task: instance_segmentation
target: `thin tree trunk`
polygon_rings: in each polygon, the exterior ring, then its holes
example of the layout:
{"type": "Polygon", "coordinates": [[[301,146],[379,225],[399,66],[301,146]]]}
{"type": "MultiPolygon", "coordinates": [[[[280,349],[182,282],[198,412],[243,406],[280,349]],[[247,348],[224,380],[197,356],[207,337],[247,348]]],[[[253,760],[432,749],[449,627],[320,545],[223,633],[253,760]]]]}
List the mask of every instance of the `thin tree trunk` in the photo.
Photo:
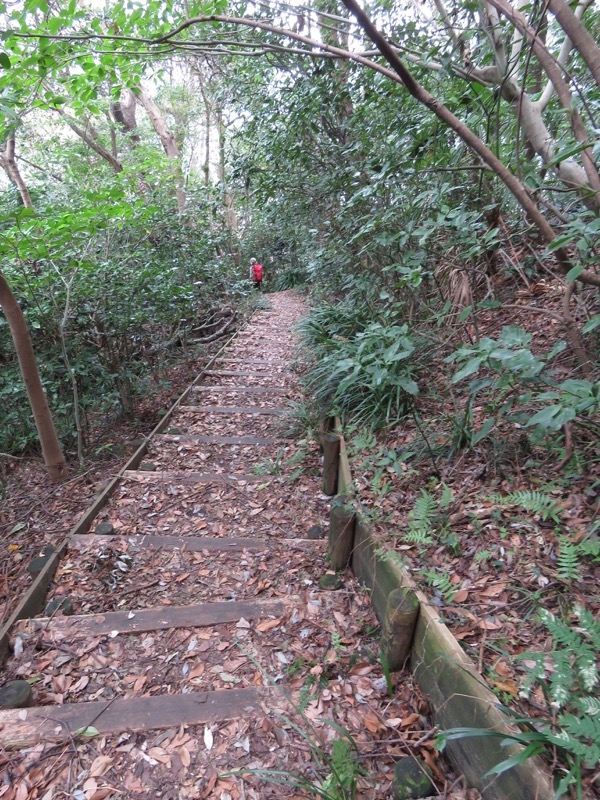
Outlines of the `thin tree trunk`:
{"type": "Polygon", "coordinates": [[[173,170],[175,181],[178,209],[180,213],[184,210],[187,198],[183,188],[183,184],[181,172],[180,155],[179,149],[173,136],[169,131],[162,113],[158,107],[144,88],[140,86],[139,93],[139,98],[149,117],[153,127],[159,138],[166,154],[173,164],[173,170]]]}
{"type": "Polygon", "coordinates": [[[564,0],[548,0],[547,7],[554,16],[561,27],[573,44],[587,65],[596,83],[600,88],[600,48],[589,31],[564,0]]]}
{"type": "Polygon", "coordinates": [[[18,190],[24,206],[29,209],[33,207],[30,194],[17,165],[15,159],[15,137],[13,133],[8,138],[3,150],[0,150],[0,164],[5,171],[8,177],[18,190]]]}
{"type": "Polygon", "coordinates": [[[208,187],[210,184],[210,135],[211,127],[212,111],[209,100],[205,91],[202,81],[202,76],[200,72],[197,72],[200,90],[205,108],[205,149],[203,169],[205,186],[208,187]]]}
{"type": "MultiPolygon", "coordinates": [[[[224,222],[226,227],[230,232],[238,230],[238,221],[234,203],[234,195],[228,190],[226,185],[225,164],[225,127],[221,109],[217,109],[216,115],[218,127],[219,141],[219,178],[221,186],[223,204],[224,222]]],[[[233,250],[233,240],[230,234],[230,246],[233,250]]]]}
{"type": "Polygon", "coordinates": [[[6,316],[11,332],[16,352],[39,437],[45,465],[52,480],[57,481],[64,475],[65,459],[59,443],[52,417],[41,382],[31,339],[24,316],[4,276],[0,273],[0,304],[6,316]]]}
{"type": "Polygon", "coordinates": [[[122,164],[108,151],[96,142],[90,134],[69,119],[62,110],[57,111],[65,120],[69,126],[90,148],[111,165],[115,173],[120,173],[123,169],[122,164]]]}

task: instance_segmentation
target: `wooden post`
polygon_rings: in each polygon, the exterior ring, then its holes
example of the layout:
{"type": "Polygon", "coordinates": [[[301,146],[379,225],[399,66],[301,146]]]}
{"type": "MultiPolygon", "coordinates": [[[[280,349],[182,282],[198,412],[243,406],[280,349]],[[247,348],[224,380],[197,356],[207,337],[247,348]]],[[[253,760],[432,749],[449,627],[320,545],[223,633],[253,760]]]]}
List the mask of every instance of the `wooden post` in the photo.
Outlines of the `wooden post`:
{"type": "Polygon", "coordinates": [[[329,545],[329,554],[332,568],[336,571],[344,569],[349,565],[354,545],[354,534],[356,511],[349,497],[337,496],[332,502],[330,510],[329,545]]]}
{"type": "Polygon", "coordinates": [[[408,588],[393,589],[388,596],[387,606],[382,628],[381,648],[382,656],[390,671],[396,671],[403,668],[410,653],[414,633],[420,609],[420,603],[414,591],[408,588]]]}
{"type": "Polygon", "coordinates": [[[323,437],[324,458],[323,469],[323,493],[329,496],[335,495],[337,490],[339,463],[340,443],[340,436],[336,433],[326,433],[323,437]]]}
{"type": "Polygon", "coordinates": [[[332,427],[332,418],[328,416],[320,417],[318,428],[318,437],[320,452],[323,453],[324,451],[324,441],[325,437],[332,427]]]}

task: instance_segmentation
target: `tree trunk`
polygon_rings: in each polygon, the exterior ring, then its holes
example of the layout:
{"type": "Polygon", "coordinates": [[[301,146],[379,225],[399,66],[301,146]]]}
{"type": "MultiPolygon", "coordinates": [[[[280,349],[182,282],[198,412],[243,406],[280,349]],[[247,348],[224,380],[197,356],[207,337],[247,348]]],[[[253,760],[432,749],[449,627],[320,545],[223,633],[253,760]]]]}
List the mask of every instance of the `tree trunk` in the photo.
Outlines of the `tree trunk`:
{"type": "Polygon", "coordinates": [[[21,175],[15,160],[15,137],[13,133],[8,138],[3,150],[0,150],[0,164],[5,171],[9,179],[15,186],[19,192],[24,206],[31,209],[33,206],[28,189],[21,175]]]}
{"type": "Polygon", "coordinates": [[[57,481],[64,475],[65,459],[60,446],[45,393],[41,383],[32,343],[24,316],[4,276],[0,272],[0,305],[6,316],[11,332],[21,371],[27,392],[39,437],[45,465],[52,480],[57,481]]]}
{"type": "MultiPolygon", "coordinates": [[[[223,201],[224,222],[226,227],[230,232],[238,230],[239,226],[234,204],[235,198],[232,192],[229,191],[226,185],[225,164],[225,127],[221,109],[217,109],[216,115],[218,127],[219,143],[219,178],[221,186],[223,201]]],[[[230,234],[230,246],[233,250],[233,241],[230,234]]]]}
{"type": "Polygon", "coordinates": [[[112,111],[113,117],[125,133],[129,135],[131,142],[137,145],[140,141],[140,137],[136,132],[137,127],[136,114],[136,98],[132,91],[128,89],[124,89],[121,93],[120,99],[116,102],[112,104],[112,111]]]}
{"type": "Polygon", "coordinates": [[[590,33],[564,0],[548,0],[547,7],[554,16],[561,27],[573,44],[587,65],[594,78],[596,85],[600,87],[600,48],[590,33]]]}
{"type": "Polygon", "coordinates": [[[65,120],[69,126],[90,148],[111,165],[115,173],[120,173],[123,169],[122,165],[111,153],[96,142],[93,137],[85,130],[81,128],[74,122],[69,119],[61,109],[57,111],[65,120]]]}
{"type": "Polygon", "coordinates": [[[184,210],[187,198],[183,188],[183,182],[181,173],[180,154],[176,141],[169,131],[165,120],[161,111],[144,88],[140,86],[139,93],[139,98],[146,111],[154,129],[160,140],[167,157],[172,161],[175,181],[178,209],[180,213],[184,210]]]}
{"type": "MultiPolygon", "coordinates": [[[[559,146],[545,124],[542,117],[543,109],[530,99],[523,86],[519,86],[514,76],[502,81],[502,91],[504,98],[515,104],[518,116],[528,140],[545,163],[550,163],[562,181],[579,190],[584,201],[595,212],[600,211],[600,177],[596,168],[591,145],[582,151],[583,168],[571,159],[565,159],[556,165],[552,164],[559,146]]],[[[561,70],[537,33],[529,24],[525,16],[515,9],[505,0],[487,0],[491,5],[511,22],[523,37],[528,39],[539,63],[547,75],[562,106],[569,114],[572,129],[575,139],[583,144],[589,143],[591,138],[576,108],[569,86],[563,77],[561,70]]]]}

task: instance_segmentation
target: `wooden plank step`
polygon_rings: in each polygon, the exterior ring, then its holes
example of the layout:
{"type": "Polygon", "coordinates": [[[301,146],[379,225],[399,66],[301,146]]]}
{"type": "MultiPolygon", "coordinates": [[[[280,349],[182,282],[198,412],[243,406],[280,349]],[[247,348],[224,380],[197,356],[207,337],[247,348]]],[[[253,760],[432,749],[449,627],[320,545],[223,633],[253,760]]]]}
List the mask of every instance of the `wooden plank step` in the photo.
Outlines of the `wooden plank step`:
{"type": "Polygon", "coordinates": [[[83,534],[70,537],[69,548],[85,547],[107,543],[114,540],[123,540],[135,547],[146,548],[179,549],[191,552],[209,551],[214,552],[234,552],[246,550],[263,550],[271,546],[271,540],[254,537],[249,538],[176,536],[155,534],[129,535],[112,534],[108,535],[83,534]]]}
{"type": "Polygon", "coordinates": [[[281,359],[250,359],[240,356],[224,356],[216,359],[216,362],[227,362],[247,364],[255,364],[268,366],[270,365],[277,366],[281,365],[282,366],[289,364],[289,361],[281,359]]]}
{"type": "Polygon", "coordinates": [[[261,703],[269,693],[265,688],[248,688],[126,699],[102,700],[6,711],[0,711],[0,745],[8,749],[26,748],[43,741],[72,741],[74,735],[92,726],[100,733],[108,735],[124,732],[144,732],[152,730],[230,720],[245,717],[256,717],[261,714],[261,703]]]}
{"type": "Polygon", "coordinates": [[[284,612],[285,605],[280,599],[257,601],[226,601],[180,606],[168,606],[137,610],[128,610],[91,615],[65,616],[51,618],[37,617],[27,621],[27,629],[34,632],[48,628],[53,633],[59,633],[69,640],[92,637],[103,635],[128,634],[179,628],[204,627],[226,623],[239,622],[240,618],[254,619],[269,615],[276,616],[284,612]]]}
{"type": "Polygon", "coordinates": [[[179,484],[226,483],[236,483],[261,482],[265,481],[265,476],[253,475],[232,475],[216,473],[202,473],[178,471],[160,471],[126,470],[123,474],[124,480],[132,480],[142,482],[168,483],[179,484]]]}
{"type": "Polygon", "coordinates": [[[257,386],[226,386],[222,385],[206,386],[205,385],[192,387],[193,392],[216,392],[239,393],[286,395],[289,390],[281,387],[257,386]]]}
{"type": "Polygon", "coordinates": [[[218,414],[237,414],[260,415],[280,415],[289,413],[289,410],[284,408],[270,408],[247,406],[248,407],[240,406],[193,405],[191,406],[185,405],[179,406],[179,411],[186,412],[211,413],[218,414]]]}
{"type": "Polygon", "coordinates": [[[202,435],[198,436],[187,434],[156,434],[155,439],[160,440],[190,442],[201,444],[201,443],[223,445],[270,445],[275,444],[281,441],[280,439],[269,437],[239,436],[220,436],[202,435]]]}
{"type": "MultiPolygon", "coordinates": [[[[240,371],[218,370],[214,370],[207,370],[202,374],[210,376],[221,376],[244,377],[272,377],[267,371],[260,372],[256,371],[240,371]]],[[[276,374],[279,376],[289,372],[289,369],[276,374]]]]}

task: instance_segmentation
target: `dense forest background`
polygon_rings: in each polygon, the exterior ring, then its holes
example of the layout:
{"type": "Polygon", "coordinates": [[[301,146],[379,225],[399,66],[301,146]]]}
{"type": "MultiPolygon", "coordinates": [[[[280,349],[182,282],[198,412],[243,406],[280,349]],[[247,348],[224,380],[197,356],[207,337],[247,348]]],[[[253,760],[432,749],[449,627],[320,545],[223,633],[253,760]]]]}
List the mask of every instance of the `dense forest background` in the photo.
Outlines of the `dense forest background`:
{"type": "MultiPolygon", "coordinates": [[[[337,368],[324,367],[315,385],[322,400],[345,411],[367,399],[364,416],[375,423],[399,418],[420,390],[412,375],[451,336],[463,379],[490,364],[497,375],[477,392],[523,381],[536,384],[526,395],[537,426],[553,432],[591,415],[599,403],[591,372],[596,358],[598,209],[599,17],[594,5],[553,0],[519,9],[504,1],[370,5],[371,22],[351,0],[344,5],[322,0],[309,7],[285,4],[91,3],[30,1],[3,4],[3,52],[0,60],[1,164],[5,174],[1,219],[3,315],[0,319],[1,400],[3,409],[0,451],[24,453],[37,442],[9,330],[8,291],[24,314],[62,446],[82,455],[97,415],[132,414],[145,383],[172,347],[219,332],[247,287],[245,263],[252,252],[265,261],[272,289],[306,285],[317,296],[342,302],[330,320],[324,310],[313,336],[337,368]],[[552,331],[547,352],[533,353],[529,334],[506,328],[496,341],[477,336],[477,315],[513,301],[515,291],[530,297],[536,326],[552,331]],[[558,383],[547,374],[553,360],[564,347],[574,355],[572,370],[558,383]]],[[[490,434],[499,417],[490,414],[465,438],[490,434]]]]}

